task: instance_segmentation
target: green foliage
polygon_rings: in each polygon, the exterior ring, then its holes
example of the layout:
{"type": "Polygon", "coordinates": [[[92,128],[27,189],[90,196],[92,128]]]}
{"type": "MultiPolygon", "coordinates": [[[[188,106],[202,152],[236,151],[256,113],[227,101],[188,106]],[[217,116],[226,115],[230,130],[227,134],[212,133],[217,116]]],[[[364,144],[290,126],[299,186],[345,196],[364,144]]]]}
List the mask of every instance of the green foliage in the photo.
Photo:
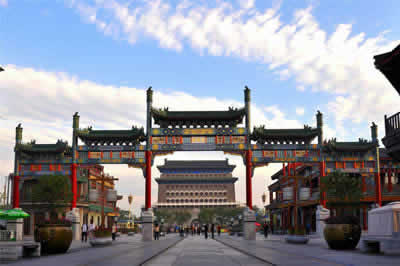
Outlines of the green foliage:
{"type": "Polygon", "coordinates": [[[334,216],[332,216],[324,220],[326,224],[347,224],[360,225],[360,222],[358,218],[354,216],[338,216],[340,217],[334,216]]]}
{"type": "Polygon", "coordinates": [[[107,238],[112,236],[112,232],[111,229],[103,228],[98,228],[98,229],[93,231],[94,236],[97,238],[107,238]]]}
{"type": "Polygon", "coordinates": [[[230,223],[230,218],[235,218],[243,213],[243,208],[202,208],[199,214],[199,219],[201,223],[210,223],[214,222],[214,218],[218,223],[223,224],[226,222],[230,223]]]}
{"type": "Polygon", "coordinates": [[[191,215],[189,212],[185,211],[176,211],[159,209],[154,211],[155,218],[156,216],[157,218],[157,222],[161,224],[161,219],[164,219],[164,223],[169,224],[183,224],[189,222],[190,217],[191,219],[191,215]]]}
{"type": "Polygon", "coordinates": [[[340,205],[344,205],[359,204],[361,197],[362,199],[361,181],[361,177],[357,176],[351,176],[345,173],[336,171],[331,173],[325,177],[321,178],[321,185],[320,192],[326,192],[328,200],[328,205],[334,206],[340,205]]]}
{"type": "Polygon", "coordinates": [[[298,228],[294,228],[290,227],[288,230],[288,234],[291,235],[305,235],[306,231],[305,233],[305,228],[301,226],[296,227],[298,228]]]}
{"type": "Polygon", "coordinates": [[[32,202],[37,203],[42,203],[45,207],[50,213],[54,213],[59,207],[64,207],[69,204],[72,200],[72,194],[70,180],[68,176],[56,175],[44,175],[39,178],[37,183],[33,185],[32,190],[32,202]]]}

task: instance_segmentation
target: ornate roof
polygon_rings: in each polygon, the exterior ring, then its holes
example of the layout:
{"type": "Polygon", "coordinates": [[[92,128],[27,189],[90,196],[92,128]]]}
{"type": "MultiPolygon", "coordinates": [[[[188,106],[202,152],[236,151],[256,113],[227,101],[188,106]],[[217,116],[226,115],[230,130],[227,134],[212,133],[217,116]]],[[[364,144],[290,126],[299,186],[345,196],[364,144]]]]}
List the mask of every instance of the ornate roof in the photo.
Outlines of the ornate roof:
{"type": "Polygon", "coordinates": [[[319,128],[312,128],[308,126],[304,125],[304,129],[265,129],[265,125],[258,127],[254,127],[253,131],[250,138],[258,143],[262,144],[267,143],[278,143],[303,142],[308,145],[314,138],[318,136],[319,132],[319,128]]]}
{"type": "Polygon", "coordinates": [[[400,45],[397,46],[397,47],[390,52],[374,56],[376,68],[381,71],[390,82],[392,85],[397,91],[400,95],[400,45]]]}
{"type": "Polygon", "coordinates": [[[131,127],[133,128],[129,130],[94,130],[90,127],[86,129],[79,129],[76,133],[78,137],[88,145],[95,144],[105,144],[107,145],[120,143],[118,144],[122,145],[123,143],[127,144],[131,143],[133,144],[137,144],[145,140],[144,128],[131,127]]]}
{"type": "Polygon", "coordinates": [[[158,169],[162,172],[163,170],[170,169],[224,169],[228,169],[232,171],[237,166],[233,165],[229,165],[228,159],[224,160],[169,160],[165,159],[165,161],[164,165],[157,166],[158,169]]]}
{"type": "Polygon", "coordinates": [[[323,151],[326,152],[345,152],[343,151],[354,152],[352,151],[366,152],[374,148],[376,148],[377,144],[373,142],[368,142],[367,140],[361,139],[360,138],[358,142],[337,142],[336,138],[332,139],[327,142],[325,140],[323,147],[323,151]]]}
{"type": "Polygon", "coordinates": [[[216,126],[221,125],[223,126],[228,125],[232,127],[236,126],[242,122],[245,115],[245,108],[236,109],[230,107],[228,111],[169,111],[168,108],[158,109],[152,108],[151,112],[156,124],[160,125],[160,127],[165,128],[169,126],[176,126],[180,127],[187,126],[198,126],[196,125],[205,126],[216,126]]]}
{"type": "Polygon", "coordinates": [[[28,143],[18,144],[17,144],[15,148],[16,151],[22,151],[28,153],[59,153],[68,152],[72,149],[71,148],[66,141],[59,140],[54,144],[37,144],[34,140],[28,143]]]}

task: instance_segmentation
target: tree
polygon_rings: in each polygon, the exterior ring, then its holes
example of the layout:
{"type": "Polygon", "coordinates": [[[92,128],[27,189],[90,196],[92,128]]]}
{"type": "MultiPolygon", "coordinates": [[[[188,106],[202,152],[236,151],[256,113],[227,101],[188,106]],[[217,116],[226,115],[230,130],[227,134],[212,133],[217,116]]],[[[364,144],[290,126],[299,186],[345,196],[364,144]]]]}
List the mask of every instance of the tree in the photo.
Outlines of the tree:
{"type": "Polygon", "coordinates": [[[362,197],[361,182],[360,176],[354,175],[349,175],[349,174],[337,171],[334,171],[325,177],[321,178],[321,183],[320,192],[326,192],[328,201],[327,203],[328,207],[336,207],[340,211],[341,215],[344,214],[343,206],[349,206],[351,207],[358,206],[362,197]]]}
{"type": "Polygon", "coordinates": [[[34,207],[38,206],[42,208],[49,213],[50,217],[53,215],[57,215],[58,210],[62,210],[71,203],[72,199],[71,185],[70,180],[68,176],[58,175],[45,175],[39,177],[37,183],[33,185],[32,190],[32,203],[39,203],[34,207]]]}

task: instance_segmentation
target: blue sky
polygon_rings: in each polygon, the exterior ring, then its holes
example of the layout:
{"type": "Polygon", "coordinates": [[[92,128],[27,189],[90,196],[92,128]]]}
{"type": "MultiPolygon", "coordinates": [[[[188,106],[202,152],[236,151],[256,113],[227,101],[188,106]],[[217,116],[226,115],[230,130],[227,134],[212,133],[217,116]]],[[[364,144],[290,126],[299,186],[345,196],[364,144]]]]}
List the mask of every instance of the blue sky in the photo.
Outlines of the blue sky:
{"type": "MultiPolygon", "coordinates": [[[[0,64],[6,68],[0,80],[0,146],[3,150],[0,159],[4,163],[0,171],[2,176],[11,171],[14,127],[20,121],[38,142],[54,142],[59,134],[69,139],[70,116],[76,111],[80,111],[84,121],[98,127],[128,127],[133,123],[143,123],[143,89],[151,85],[156,91],[161,92],[154,105],[168,105],[174,110],[189,108],[201,109],[226,108],[230,103],[242,105],[244,84],[252,88],[252,100],[255,105],[253,124],[263,123],[271,127],[292,127],[315,123],[314,116],[318,109],[325,113],[326,136],[347,140],[355,140],[361,137],[370,138],[369,125],[372,120],[377,122],[382,136],[383,115],[395,113],[398,97],[385,79],[373,67],[373,55],[393,49],[399,42],[398,16],[400,7],[396,1],[328,1],[150,1],[18,0],[0,0],[0,64]],[[43,128],[48,129],[48,134],[37,136],[43,128]]],[[[259,171],[261,188],[270,182],[267,178],[277,167],[259,171]]],[[[111,168],[110,172],[120,175],[130,175],[125,168],[111,168]]],[[[140,202],[143,192],[139,187],[135,192],[140,202]]],[[[238,199],[244,201],[243,192],[238,192],[238,199]]],[[[260,204],[259,194],[255,203],[260,204]]]]}

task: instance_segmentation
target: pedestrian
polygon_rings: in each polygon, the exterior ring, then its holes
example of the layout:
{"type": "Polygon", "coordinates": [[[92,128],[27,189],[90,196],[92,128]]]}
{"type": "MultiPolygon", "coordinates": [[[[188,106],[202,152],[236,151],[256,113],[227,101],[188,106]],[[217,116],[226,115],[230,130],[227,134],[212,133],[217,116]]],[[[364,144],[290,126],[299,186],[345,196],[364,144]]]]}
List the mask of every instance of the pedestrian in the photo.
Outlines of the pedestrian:
{"type": "Polygon", "coordinates": [[[205,224],[204,227],[205,239],[208,239],[208,224],[205,224]]]}
{"type": "Polygon", "coordinates": [[[116,239],[117,227],[115,223],[112,225],[112,240],[114,241],[116,239]]]}
{"type": "Polygon", "coordinates": [[[214,235],[215,225],[213,222],[211,225],[211,235],[212,239],[214,239],[214,235]]]}
{"type": "Polygon", "coordinates": [[[220,236],[221,232],[221,225],[218,225],[217,228],[218,236],[220,236]]]}
{"type": "Polygon", "coordinates": [[[81,241],[83,242],[87,242],[87,234],[88,228],[86,223],[84,222],[82,226],[81,233],[81,241]]]}
{"type": "Polygon", "coordinates": [[[310,224],[308,222],[306,225],[306,233],[307,235],[310,234],[311,228],[310,224]]]}
{"type": "Polygon", "coordinates": [[[154,231],[154,240],[159,240],[159,225],[157,224],[155,224],[154,231]]]}
{"type": "Polygon", "coordinates": [[[95,225],[93,224],[93,220],[91,220],[91,222],[89,226],[89,238],[92,239],[94,238],[95,225]]]}
{"type": "Polygon", "coordinates": [[[264,222],[263,228],[264,232],[264,235],[266,239],[268,236],[268,226],[267,222],[264,222]]]}

